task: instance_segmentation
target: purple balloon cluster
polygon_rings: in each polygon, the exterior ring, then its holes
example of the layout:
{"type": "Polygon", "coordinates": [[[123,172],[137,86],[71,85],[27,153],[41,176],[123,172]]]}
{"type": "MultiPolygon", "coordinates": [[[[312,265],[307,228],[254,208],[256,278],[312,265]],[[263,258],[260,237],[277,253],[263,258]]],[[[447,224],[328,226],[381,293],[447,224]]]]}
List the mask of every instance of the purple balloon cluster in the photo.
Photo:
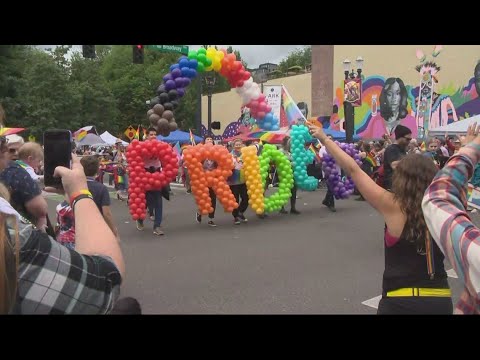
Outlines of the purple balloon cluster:
{"type": "MultiPolygon", "coordinates": [[[[328,186],[332,191],[336,199],[347,199],[354,191],[354,184],[352,179],[348,177],[343,181],[341,176],[341,172],[337,167],[335,161],[333,157],[327,153],[324,155],[323,160],[322,167],[326,177],[328,186]]],[[[362,164],[359,153],[353,144],[340,143],[336,142],[338,146],[349,155],[360,165],[362,164]]]]}

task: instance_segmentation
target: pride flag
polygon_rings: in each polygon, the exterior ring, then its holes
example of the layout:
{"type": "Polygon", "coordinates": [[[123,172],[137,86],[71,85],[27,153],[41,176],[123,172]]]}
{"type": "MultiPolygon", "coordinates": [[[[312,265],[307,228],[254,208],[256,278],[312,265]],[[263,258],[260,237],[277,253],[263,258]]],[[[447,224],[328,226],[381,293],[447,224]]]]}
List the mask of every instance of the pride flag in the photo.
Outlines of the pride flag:
{"type": "Polygon", "coordinates": [[[371,153],[369,153],[365,159],[371,164],[374,168],[379,166],[379,165],[375,156],[371,153]]]}
{"type": "Polygon", "coordinates": [[[315,149],[313,145],[314,144],[310,144],[309,148],[307,149],[313,153],[315,157],[315,161],[317,162],[321,162],[321,159],[318,153],[315,149]]]}
{"type": "Polygon", "coordinates": [[[181,147],[178,141],[177,142],[173,148],[173,149],[177,156],[178,160],[182,159],[181,158],[181,155],[182,151],[181,147]]]}
{"type": "Polygon", "coordinates": [[[289,126],[296,124],[300,122],[305,122],[306,120],[303,114],[300,110],[297,105],[288,92],[286,88],[282,84],[282,106],[285,115],[287,119],[288,125],[289,126]]]}
{"type": "Polygon", "coordinates": [[[190,128],[189,133],[190,137],[190,141],[192,145],[196,145],[196,143],[192,132],[190,128]]]}

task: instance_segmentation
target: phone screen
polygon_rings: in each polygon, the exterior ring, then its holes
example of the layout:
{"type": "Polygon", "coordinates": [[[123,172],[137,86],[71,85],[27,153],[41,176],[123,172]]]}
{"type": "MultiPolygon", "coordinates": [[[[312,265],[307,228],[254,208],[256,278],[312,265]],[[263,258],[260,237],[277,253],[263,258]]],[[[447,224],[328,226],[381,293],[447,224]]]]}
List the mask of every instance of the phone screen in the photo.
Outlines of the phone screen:
{"type": "Polygon", "coordinates": [[[53,177],[54,171],[57,166],[63,166],[69,168],[71,167],[72,137],[70,130],[48,130],[44,132],[44,180],[45,186],[61,187],[62,185],[60,177],[53,177]]]}

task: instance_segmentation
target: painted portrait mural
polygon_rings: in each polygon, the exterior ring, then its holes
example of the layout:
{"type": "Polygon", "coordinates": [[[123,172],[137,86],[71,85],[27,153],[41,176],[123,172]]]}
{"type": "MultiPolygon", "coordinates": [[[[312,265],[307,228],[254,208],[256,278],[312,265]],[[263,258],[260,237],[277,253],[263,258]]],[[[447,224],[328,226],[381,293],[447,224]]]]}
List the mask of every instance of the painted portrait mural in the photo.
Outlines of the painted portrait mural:
{"type": "MultiPolygon", "coordinates": [[[[380,138],[385,134],[390,134],[396,125],[401,124],[410,128],[414,136],[421,138],[425,130],[431,129],[480,114],[480,61],[472,72],[473,76],[464,87],[456,88],[452,85],[435,88],[436,81],[434,77],[421,77],[427,81],[432,81],[431,86],[427,83],[422,87],[423,97],[420,89],[421,85],[413,86],[405,83],[399,78],[385,78],[381,76],[371,76],[363,78],[362,106],[355,108],[355,133],[363,138],[380,138]],[[425,111],[429,111],[429,117],[425,116],[425,111]]],[[[343,108],[343,84],[336,89],[334,108],[330,121],[322,121],[325,127],[333,127],[337,130],[344,131],[343,123],[344,119],[343,108]]]]}

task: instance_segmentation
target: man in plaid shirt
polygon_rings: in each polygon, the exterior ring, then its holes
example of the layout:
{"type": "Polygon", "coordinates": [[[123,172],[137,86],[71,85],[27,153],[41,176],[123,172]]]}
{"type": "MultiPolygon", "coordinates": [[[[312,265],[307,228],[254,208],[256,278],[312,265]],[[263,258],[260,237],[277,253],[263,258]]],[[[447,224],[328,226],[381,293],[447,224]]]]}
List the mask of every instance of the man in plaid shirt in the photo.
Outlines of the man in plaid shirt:
{"type": "Polygon", "coordinates": [[[436,176],[424,195],[422,206],[426,222],[431,234],[463,283],[465,287],[456,306],[455,313],[464,314],[480,314],[480,229],[474,225],[466,211],[467,188],[468,180],[472,177],[475,165],[480,161],[480,138],[479,134],[480,126],[473,125],[469,127],[466,141],[467,145],[462,148],[454,155],[450,159],[436,176]]]}

